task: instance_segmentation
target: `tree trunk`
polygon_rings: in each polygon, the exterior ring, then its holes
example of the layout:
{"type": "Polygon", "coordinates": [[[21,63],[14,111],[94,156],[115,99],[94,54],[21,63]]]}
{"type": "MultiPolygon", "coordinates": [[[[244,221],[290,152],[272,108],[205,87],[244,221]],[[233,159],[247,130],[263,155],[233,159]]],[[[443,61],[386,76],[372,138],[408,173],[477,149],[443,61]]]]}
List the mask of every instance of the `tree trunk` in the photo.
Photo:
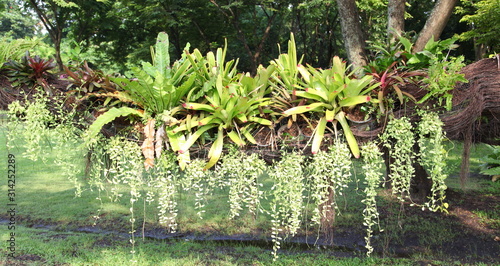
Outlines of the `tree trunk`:
{"type": "Polygon", "coordinates": [[[397,37],[401,35],[404,30],[405,14],[405,0],[389,0],[388,3],[388,38],[390,42],[395,41],[397,37]]]}
{"type": "Polygon", "coordinates": [[[324,237],[324,245],[333,245],[334,233],[334,225],[336,213],[334,206],[335,198],[335,191],[330,186],[328,189],[327,201],[320,205],[318,207],[321,214],[321,218],[320,223],[321,231],[324,237]]]}
{"type": "Polygon", "coordinates": [[[449,19],[452,14],[454,8],[458,1],[459,0],[439,0],[433,9],[431,14],[429,18],[428,18],[424,27],[421,31],[417,40],[414,47],[413,52],[418,52],[423,50],[427,42],[432,38],[435,40],[439,39],[439,38],[447,23],[449,19]]]}
{"type": "Polygon", "coordinates": [[[367,65],[365,54],[365,41],[363,37],[363,34],[355,0],[337,0],[338,10],[340,17],[342,35],[344,38],[344,45],[346,49],[349,61],[353,66],[357,73],[363,67],[367,65]]]}

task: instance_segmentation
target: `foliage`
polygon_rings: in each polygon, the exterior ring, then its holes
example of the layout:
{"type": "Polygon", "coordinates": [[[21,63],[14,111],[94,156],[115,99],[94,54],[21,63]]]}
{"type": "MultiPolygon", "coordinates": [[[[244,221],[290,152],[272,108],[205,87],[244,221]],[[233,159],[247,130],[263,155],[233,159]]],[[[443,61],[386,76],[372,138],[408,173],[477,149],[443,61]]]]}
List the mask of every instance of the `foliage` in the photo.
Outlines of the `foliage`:
{"type": "Polygon", "coordinates": [[[500,146],[488,145],[489,149],[490,149],[490,153],[481,158],[481,160],[483,163],[481,166],[480,173],[485,175],[489,175],[496,176],[500,175],[500,146]]]}
{"type": "Polygon", "coordinates": [[[188,74],[190,66],[190,61],[184,59],[177,61],[170,67],[170,58],[168,54],[169,45],[168,36],[162,32],[158,34],[158,40],[152,53],[153,63],[144,62],[141,68],[136,67],[131,69],[138,80],[130,80],[126,78],[114,78],[111,80],[122,87],[124,91],[128,93],[135,103],[146,111],[152,114],[160,114],[166,111],[170,111],[179,105],[181,100],[189,91],[195,79],[191,78],[186,81],[185,78],[188,74]]]}
{"type": "Polygon", "coordinates": [[[500,3],[495,0],[482,0],[478,1],[461,1],[464,6],[459,8],[456,12],[464,16],[460,20],[460,22],[464,22],[471,26],[469,30],[460,34],[459,36],[461,40],[470,40],[472,39],[479,44],[483,44],[489,48],[491,52],[497,52],[500,47],[498,43],[498,37],[496,33],[500,30],[500,3]],[[472,9],[472,11],[468,11],[468,9],[472,9]]]}
{"type": "Polygon", "coordinates": [[[206,197],[211,194],[213,189],[217,186],[217,180],[214,173],[211,171],[206,171],[204,168],[205,162],[200,159],[195,159],[188,164],[184,173],[184,177],[179,181],[182,182],[182,186],[185,191],[194,191],[195,197],[195,209],[199,218],[203,220],[203,214],[205,211],[206,197]]]}
{"type": "Polygon", "coordinates": [[[21,59],[24,54],[29,50],[36,46],[40,43],[40,39],[32,38],[34,39],[17,39],[11,40],[8,36],[4,36],[0,38],[0,67],[4,67],[4,63],[8,62],[12,60],[16,61],[21,59]]]}
{"type": "Polygon", "coordinates": [[[6,69],[6,75],[10,77],[12,81],[15,81],[14,86],[16,86],[24,84],[31,85],[35,83],[41,86],[50,94],[52,93],[46,80],[52,77],[52,75],[49,71],[55,68],[55,64],[53,63],[53,59],[46,60],[39,57],[40,56],[31,57],[28,50],[25,55],[19,61],[11,60],[3,65],[4,69],[6,69]]]}
{"type": "Polygon", "coordinates": [[[233,147],[222,159],[220,167],[216,168],[216,173],[221,180],[225,180],[225,186],[229,187],[229,201],[230,205],[229,214],[229,218],[233,219],[240,215],[244,205],[254,217],[261,211],[260,206],[260,200],[263,192],[258,189],[263,185],[259,182],[259,178],[266,169],[266,163],[255,154],[247,155],[243,152],[233,147]]]}
{"type": "Polygon", "coordinates": [[[41,158],[45,158],[44,153],[48,152],[43,149],[46,140],[50,140],[51,130],[48,128],[55,123],[56,119],[48,107],[49,103],[49,99],[42,94],[38,94],[33,100],[32,102],[27,101],[23,104],[17,100],[9,105],[9,131],[15,132],[19,131],[24,133],[19,135],[13,133],[8,136],[11,138],[8,142],[12,146],[15,142],[13,138],[20,138],[26,144],[24,144],[27,148],[24,155],[31,160],[35,161],[41,158]]]}
{"type": "MultiPolygon", "coordinates": [[[[67,66],[63,66],[65,71],[71,84],[84,94],[94,93],[101,92],[116,92],[117,85],[111,82],[109,76],[98,70],[94,70],[89,67],[86,61],[79,67],[75,67],[71,69],[67,66]]],[[[92,95],[100,96],[96,94],[92,95]]]]}
{"type": "Polygon", "coordinates": [[[445,192],[447,188],[445,181],[447,176],[445,172],[446,168],[446,164],[445,160],[446,156],[446,151],[443,146],[443,141],[445,137],[443,131],[443,122],[441,121],[436,113],[426,112],[421,112],[421,120],[418,125],[418,142],[420,151],[419,152],[419,161],[422,166],[426,167],[432,181],[431,195],[430,195],[429,201],[424,205],[432,211],[439,211],[447,212],[448,203],[444,203],[445,197],[445,192]]]}
{"type": "Polygon", "coordinates": [[[367,257],[373,252],[373,248],[371,242],[373,231],[372,227],[379,224],[379,214],[376,200],[377,192],[382,180],[382,173],[380,170],[383,164],[382,155],[376,143],[374,142],[370,142],[362,146],[362,152],[364,165],[362,166],[365,176],[365,182],[367,185],[364,191],[366,194],[366,198],[361,201],[366,205],[363,211],[364,222],[363,225],[367,227],[367,234],[365,237],[367,252],[367,257]]]}
{"type": "Polygon", "coordinates": [[[411,95],[403,90],[407,84],[418,84],[423,83],[428,93],[417,101],[422,104],[430,99],[436,99],[440,106],[444,104],[447,110],[451,110],[452,96],[449,91],[453,89],[457,82],[467,82],[463,74],[459,73],[464,64],[464,56],[453,57],[449,55],[450,51],[458,46],[455,43],[457,39],[453,38],[436,41],[432,39],[425,45],[424,50],[416,53],[412,52],[413,46],[411,40],[403,36],[399,36],[398,41],[394,43],[380,44],[372,42],[371,49],[375,50],[374,58],[365,69],[368,74],[373,76],[375,80],[379,81],[380,85],[378,89],[374,90],[377,94],[381,113],[386,112],[386,107],[391,105],[391,93],[395,93],[401,104],[405,103],[404,102],[403,94],[415,101],[417,100],[411,95]]]}
{"type": "Polygon", "coordinates": [[[378,85],[378,84],[365,88],[370,84],[372,77],[368,76],[358,79],[347,73],[346,63],[342,62],[339,57],[334,57],[332,68],[325,70],[318,70],[310,66],[306,67],[299,65],[297,68],[302,76],[303,81],[296,85],[302,90],[293,91],[295,95],[301,98],[305,98],[309,101],[307,105],[294,107],[285,111],[283,115],[290,115],[311,112],[319,113],[320,119],[315,130],[312,146],[312,152],[317,153],[322,142],[327,123],[337,121],[341,124],[345,137],[353,154],[357,159],[360,155],[359,148],[355,138],[350,129],[345,117],[345,113],[356,105],[369,102],[372,98],[366,95],[378,85]]]}
{"type": "Polygon", "coordinates": [[[303,167],[304,157],[296,152],[289,153],[283,151],[283,157],[279,162],[275,163],[269,172],[269,176],[274,180],[274,184],[271,189],[274,196],[271,205],[271,217],[272,229],[271,236],[273,244],[273,255],[276,260],[277,256],[277,252],[280,248],[280,244],[283,239],[280,235],[284,228],[286,236],[294,236],[300,228],[300,218],[302,214],[304,206],[303,194],[305,187],[303,171],[303,167]]]}
{"type": "Polygon", "coordinates": [[[312,222],[318,225],[326,225],[320,221],[327,219],[327,224],[331,224],[335,221],[329,219],[333,218],[328,215],[338,209],[336,198],[342,196],[342,190],[347,186],[352,174],[352,162],[350,159],[351,155],[348,146],[344,143],[337,139],[332,146],[329,147],[328,151],[320,151],[312,157],[312,160],[307,168],[306,173],[310,180],[311,197],[316,207],[313,212],[312,222]]]}
{"type": "Polygon", "coordinates": [[[407,117],[403,117],[398,119],[393,119],[389,121],[385,130],[381,137],[384,147],[388,149],[389,153],[389,156],[392,160],[388,170],[389,176],[391,183],[392,193],[397,195],[398,199],[403,202],[404,198],[408,198],[410,195],[410,184],[415,172],[413,165],[413,161],[415,160],[415,155],[413,149],[415,138],[412,129],[412,125],[407,117]]]}
{"type": "Polygon", "coordinates": [[[437,98],[438,104],[442,107],[444,99],[444,105],[447,111],[451,111],[452,105],[452,99],[453,95],[449,92],[453,90],[458,82],[468,83],[463,74],[458,73],[465,65],[463,62],[463,56],[459,56],[459,57],[441,61],[432,61],[428,69],[428,76],[421,81],[429,85],[425,88],[429,91],[423,98],[419,100],[420,104],[431,98],[437,98]]]}

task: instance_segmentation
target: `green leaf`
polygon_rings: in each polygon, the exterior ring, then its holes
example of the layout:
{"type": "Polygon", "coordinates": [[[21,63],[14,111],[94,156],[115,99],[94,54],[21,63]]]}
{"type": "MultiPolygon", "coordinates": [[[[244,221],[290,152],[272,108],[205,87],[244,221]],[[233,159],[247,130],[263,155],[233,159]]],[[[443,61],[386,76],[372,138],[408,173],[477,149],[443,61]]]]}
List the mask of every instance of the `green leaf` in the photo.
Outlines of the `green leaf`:
{"type": "Polygon", "coordinates": [[[325,117],[322,117],[319,121],[317,126],[315,130],[315,133],[313,139],[311,151],[314,154],[316,154],[319,150],[322,141],[324,136],[324,132],[326,128],[327,121],[325,117]]]}
{"type": "Polygon", "coordinates": [[[354,106],[358,104],[369,102],[371,99],[371,97],[369,96],[352,96],[354,97],[349,97],[344,99],[339,102],[339,105],[342,107],[349,107],[354,106]]]}
{"type": "Polygon", "coordinates": [[[207,164],[204,168],[204,169],[208,169],[215,165],[220,158],[222,154],[223,144],[224,135],[223,134],[223,127],[219,126],[218,132],[217,134],[217,138],[212,145],[210,149],[208,154],[209,160],[207,164]]]}
{"type": "Polygon", "coordinates": [[[349,126],[347,121],[345,117],[345,112],[341,111],[335,116],[336,120],[340,123],[343,129],[344,133],[344,135],[351,150],[351,151],[355,158],[359,158],[360,156],[360,150],[356,139],[349,126]]]}
{"type": "Polygon", "coordinates": [[[88,135],[90,138],[94,138],[101,130],[103,126],[119,117],[123,116],[136,115],[140,117],[144,117],[144,112],[141,110],[139,110],[127,107],[123,107],[117,108],[113,107],[105,113],[99,116],[89,127],[88,131],[88,135]]]}
{"type": "Polygon", "coordinates": [[[210,124],[201,127],[197,129],[194,133],[190,135],[186,141],[184,142],[180,148],[179,152],[182,153],[183,153],[189,150],[189,148],[197,141],[200,136],[208,130],[217,126],[217,124],[210,124]]]}
{"type": "Polygon", "coordinates": [[[156,45],[155,46],[155,50],[156,50],[153,56],[153,65],[155,65],[156,69],[164,76],[166,76],[167,69],[170,67],[169,44],[169,39],[168,34],[164,32],[160,32],[157,37],[156,45]]]}
{"type": "Polygon", "coordinates": [[[236,144],[241,147],[245,145],[245,143],[243,139],[240,136],[236,130],[233,130],[227,133],[227,134],[232,141],[236,144]]]}
{"type": "Polygon", "coordinates": [[[307,105],[303,106],[299,106],[291,108],[285,111],[283,114],[287,116],[289,115],[305,113],[306,112],[311,112],[316,111],[322,107],[324,107],[327,105],[323,103],[314,103],[307,105]]]}

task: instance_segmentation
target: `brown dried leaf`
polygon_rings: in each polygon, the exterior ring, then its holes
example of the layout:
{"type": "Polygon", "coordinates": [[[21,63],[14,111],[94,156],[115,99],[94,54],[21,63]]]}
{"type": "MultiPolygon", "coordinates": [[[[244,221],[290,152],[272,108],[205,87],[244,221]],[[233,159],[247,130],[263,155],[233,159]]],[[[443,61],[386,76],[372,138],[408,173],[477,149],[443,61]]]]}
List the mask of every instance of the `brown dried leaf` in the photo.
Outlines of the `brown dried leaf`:
{"type": "Polygon", "coordinates": [[[165,132],[164,126],[162,126],[156,131],[155,146],[155,152],[156,158],[160,158],[163,148],[163,143],[165,136],[166,133],[165,132]]]}
{"type": "Polygon", "coordinates": [[[144,164],[146,169],[148,169],[154,166],[154,146],[153,142],[154,142],[155,131],[154,127],[155,123],[155,119],[149,119],[147,123],[144,127],[145,139],[141,147],[142,149],[143,154],[146,160],[145,160],[144,164]]]}

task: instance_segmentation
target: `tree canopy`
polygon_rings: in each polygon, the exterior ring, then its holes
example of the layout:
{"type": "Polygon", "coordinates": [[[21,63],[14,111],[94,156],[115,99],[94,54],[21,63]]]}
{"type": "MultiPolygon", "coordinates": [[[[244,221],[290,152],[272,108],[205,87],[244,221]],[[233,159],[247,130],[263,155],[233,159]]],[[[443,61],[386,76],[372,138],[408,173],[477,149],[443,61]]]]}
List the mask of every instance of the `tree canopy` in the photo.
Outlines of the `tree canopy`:
{"type": "MultiPolygon", "coordinates": [[[[150,48],[159,32],[166,32],[170,37],[172,58],[180,58],[186,43],[204,52],[213,51],[228,41],[229,58],[240,58],[239,68],[253,73],[259,64],[266,65],[284,49],[290,32],[295,33],[298,53],[304,55],[304,60],[317,67],[328,67],[334,54],[347,58],[349,50],[343,45],[349,41],[342,33],[341,27],[342,17],[352,17],[341,13],[347,10],[343,3],[354,3],[358,17],[353,20],[360,24],[359,42],[369,41],[383,43],[387,41],[389,31],[394,27],[399,31],[414,32],[414,37],[422,30],[437,3],[450,2],[453,7],[456,1],[431,1],[423,3],[412,0],[396,0],[392,1],[376,0],[348,1],[320,0],[307,1],[291,0],[287,1],[201,0],[144,0],[121,0],[117,1],[95,0],[91,1],[77,0],[1,0],[0,32],[19,38],[35,35],[34,25],[44,25],[50,41],[56,49],[56,60],[60,61],[58,53],[62,42],[74,47],[77,43],[83,52],[92,51],[95,55],[92,61],[104,68],[112,68],[123,71],[127,64],[137,64],[150,58],[150,48]]],[[[474,55],[469,48],[480,45],[489,47],[480,51],[482,55],[499,48],[495,36],[498,26],[498,0],[482,0],[476,2],[460,1],[456,10],[445,25],[443,37],[460,36],[464,49],[458,51],[473,61],[474,55]]],[[[352,34],[353,29],[346,29],[352,34]]]]}

